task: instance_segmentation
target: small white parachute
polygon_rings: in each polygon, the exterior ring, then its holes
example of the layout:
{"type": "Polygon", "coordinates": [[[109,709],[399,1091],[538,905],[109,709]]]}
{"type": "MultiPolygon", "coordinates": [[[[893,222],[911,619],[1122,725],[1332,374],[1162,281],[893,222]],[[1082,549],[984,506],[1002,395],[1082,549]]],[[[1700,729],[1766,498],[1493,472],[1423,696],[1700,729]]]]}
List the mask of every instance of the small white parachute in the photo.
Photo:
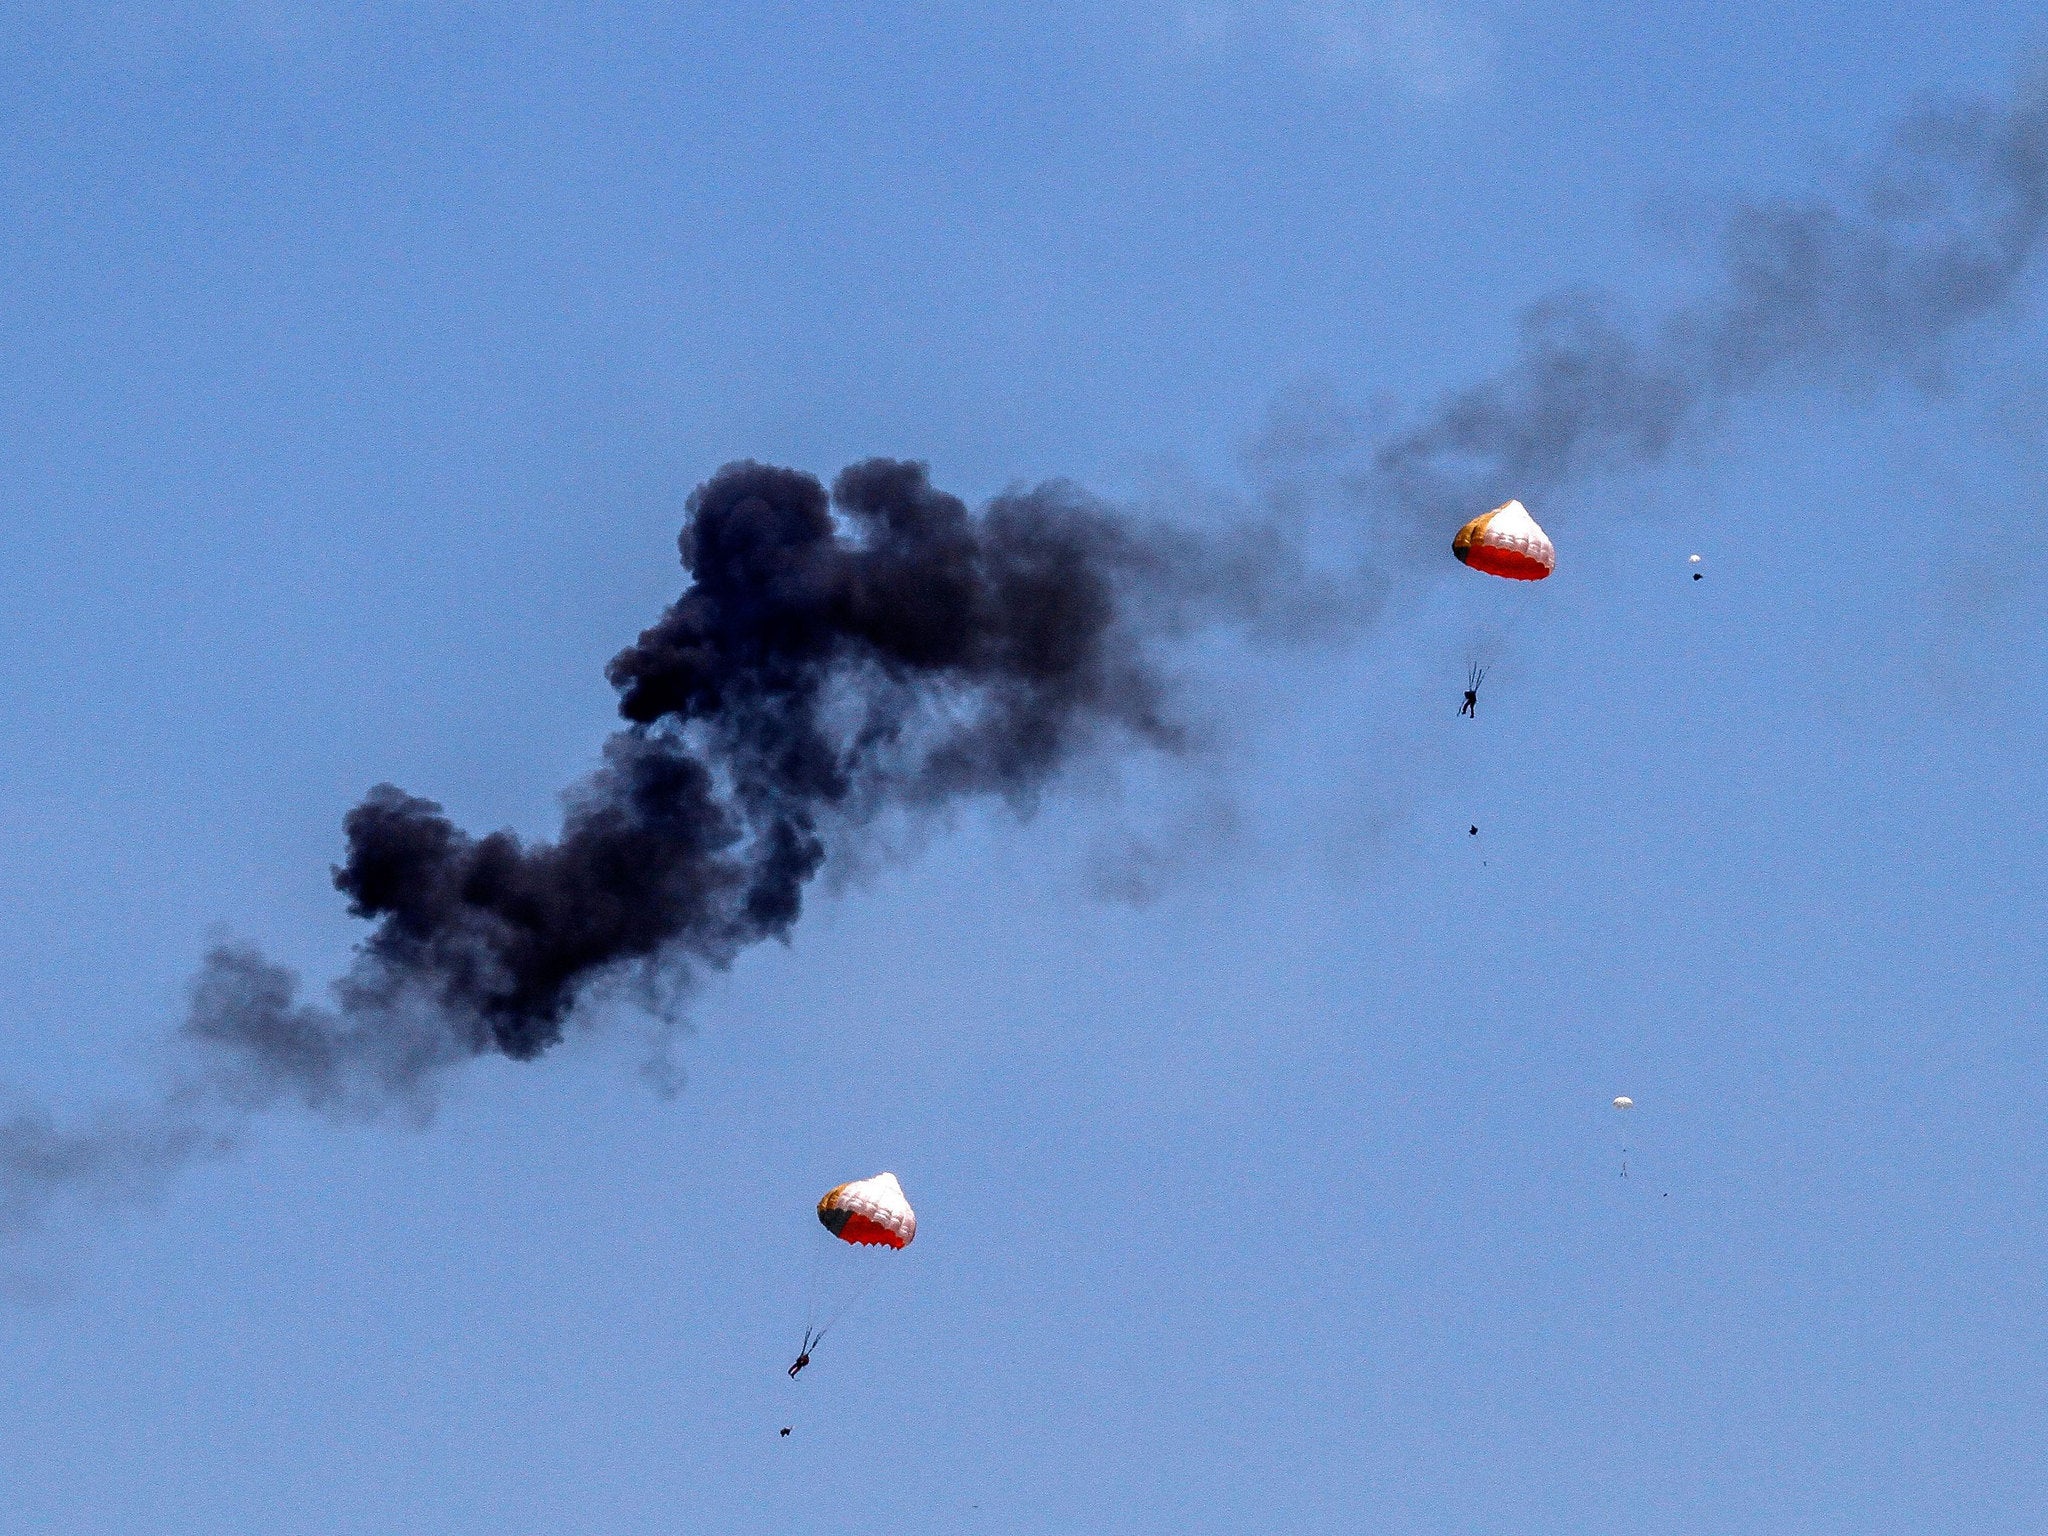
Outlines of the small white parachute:
{"type": "Polygon", "coordinates": [[[1613,1101],[1613,1107],[1618,1110],[1628,1110],[1634,1107],[1632,1098],[1625,1096],[1618,1096],[1613,1101]]]}

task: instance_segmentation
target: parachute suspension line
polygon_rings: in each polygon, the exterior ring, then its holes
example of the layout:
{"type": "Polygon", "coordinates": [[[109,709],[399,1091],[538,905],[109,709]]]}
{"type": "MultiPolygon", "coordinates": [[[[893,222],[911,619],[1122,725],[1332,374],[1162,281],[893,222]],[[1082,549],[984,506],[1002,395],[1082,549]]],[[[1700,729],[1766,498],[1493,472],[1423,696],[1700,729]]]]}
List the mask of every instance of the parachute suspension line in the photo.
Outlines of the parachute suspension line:
{"type": "Polygon", "coordinates": [[[870,1272],[851,1292],[840,1299],[817,1328],[812,1343],[817,1343],[855,1306],[866,1298],[875,1288],[884,1275],[880,1265],[869,1265],[870,1272]]]}
{"type": "Polygon", "coordinates": [[[872,1292],[883,1277],[883,1265],[867,1264],[868,1272],[850,1291],[836,1291],[821,1322],[817,1314],[825,1305],[821,1300],[822,1284],[818,1282],[822,1264],[814,1248],[812,1268],[813,1283],[807,1296],[805,1329],[797,1364],[791,1367],[790,1374],[793,1379],[809,1361],[812,1353],[842,1318],[872,1292]]]}
{"type": "Polygon", "coordinates": [[[805,1295],[805,1332],[807,1338],[814,1327],[820,1302],[825,1254],[823,1246],[812,1240],[805,1243],[807,1253],[805,1295]]]}

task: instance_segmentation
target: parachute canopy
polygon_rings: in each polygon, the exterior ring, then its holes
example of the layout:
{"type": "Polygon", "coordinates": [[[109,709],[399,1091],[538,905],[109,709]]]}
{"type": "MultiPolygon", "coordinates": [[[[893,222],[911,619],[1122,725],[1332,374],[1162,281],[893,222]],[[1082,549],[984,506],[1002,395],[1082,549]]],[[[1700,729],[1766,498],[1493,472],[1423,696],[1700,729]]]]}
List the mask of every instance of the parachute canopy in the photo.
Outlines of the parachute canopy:
{"type": "Polygon", "coordinates": [[[1538,581],[1550,575],[1555,568],[1555,551],[1551,541],[1518,500],[1513,500],[1466,523],[1454,537],[1453,552],[1460,561],[1481,572],[1511,579],[1538,581]]]}
{"type": "Polygon", "coordinates": [[[883,1172],[873,1177],[837,1186],[820,1199],[816,1208],[820,1221],[833,1235],[848,1243],[904,1249],[915,1237],[916,1217],[894,1173],[883,1172]]]}
{"type": "Polygon", "coordinates": [[[1620,1111],[1634,1108],[1632,1098],[1625,1096],[1621,1096],[1613,1099],[1613,1107],[1620,1111]]]}

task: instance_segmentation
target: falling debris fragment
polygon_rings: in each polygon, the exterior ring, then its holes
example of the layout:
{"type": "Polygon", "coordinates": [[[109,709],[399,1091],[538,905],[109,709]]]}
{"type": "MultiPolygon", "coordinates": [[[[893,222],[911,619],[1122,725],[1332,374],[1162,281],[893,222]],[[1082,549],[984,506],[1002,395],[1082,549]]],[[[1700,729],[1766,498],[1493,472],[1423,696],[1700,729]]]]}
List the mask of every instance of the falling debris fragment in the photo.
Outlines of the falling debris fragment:
{"type": "Polygon", "coordinates": [[[789,1426],[783,1426],[780,1431],[780,1436],[785,1438],[790,1436],[793,1429],[789,1426]]]}
{"type": "Polygon", "coordinates": [[[1469,835],[1474,836],[1478,835],[1479,830],[1475,824],[1469,826],[1468,833],[1469,835]]]}
{"type": "Polygon", "coordinates": [[[1453,539],[1453,552],[1459,560],[1477,571],[1509,579],[1535,581],[1548,577],[1555,568],[1555,549],[1550,539],[1518,500],[1513,500],[1464,524],[1453,539]]]}

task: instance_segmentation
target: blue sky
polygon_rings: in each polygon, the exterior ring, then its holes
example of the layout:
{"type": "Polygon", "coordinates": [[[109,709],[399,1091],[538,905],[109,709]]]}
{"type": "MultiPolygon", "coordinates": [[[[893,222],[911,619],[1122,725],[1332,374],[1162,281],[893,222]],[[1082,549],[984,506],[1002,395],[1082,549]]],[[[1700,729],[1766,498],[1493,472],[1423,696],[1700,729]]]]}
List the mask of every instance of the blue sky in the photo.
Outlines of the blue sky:
{"type": "MultiPolygon", "coordinates": [[[[2043,590],[2027,553],[2048,503],[2040,268],[1917,374],[1796,379],[1708,414],[1661,465],[1587,480],[1537,511],[1561,544],[1559,576],[1537,589],[1396,561],[1378,620],[1338,644],[1192,644],[1175,662],[1203,753],[1080,762],[1028,820],[984,804],[908,828],[817,889],[791,943],[754,949],[692,999],[672,1097],[648,1079],[649,1023],[614,1004],[540,1063],[478,1062],[424,1125],[272,1117],[140,1208],[69,1208],[0,1256],[0,1527],[37,1532],[773,1532],[2006,1533],[2048,1518],[2042,1222],[2043,590]],[[920,1208],[920,1239],[791,1384],[823,1188],[889,1167],[920,1208]],[[1491,662],[1477,722],[1453,718],[1468,660],[1491,662]],[[1635,1103],[1622,1181],[1615,1093],[1635,1103]]],[[[1707,280],[1710,230],[1730,202],[1830,185],[1927,98],[2010,98],[2043,37],[2024,5],[1661,8],[1357,3],[932,8],[187,4],[9,9],[0,83],[0,646],[2,1084],[68,1115],[145,1091],[217,924],[322,980],[362,935],[327,882],[344,810],[381,779],[442,801],[464,825],[546,836],[615,718],[602,666],[677,594],[674,536],[689,487],[737,456],[831,471],[876,452],[924,459],[970,500],[1053,475],[1200,527],[1290,506],[1325,559],[1372,547],[1329,465],[1259,453],[1275,422],[1385,421],[1505,366],[1525,306],[1560,289],[1601,289],[1654,318],[1707,280]]]]}

